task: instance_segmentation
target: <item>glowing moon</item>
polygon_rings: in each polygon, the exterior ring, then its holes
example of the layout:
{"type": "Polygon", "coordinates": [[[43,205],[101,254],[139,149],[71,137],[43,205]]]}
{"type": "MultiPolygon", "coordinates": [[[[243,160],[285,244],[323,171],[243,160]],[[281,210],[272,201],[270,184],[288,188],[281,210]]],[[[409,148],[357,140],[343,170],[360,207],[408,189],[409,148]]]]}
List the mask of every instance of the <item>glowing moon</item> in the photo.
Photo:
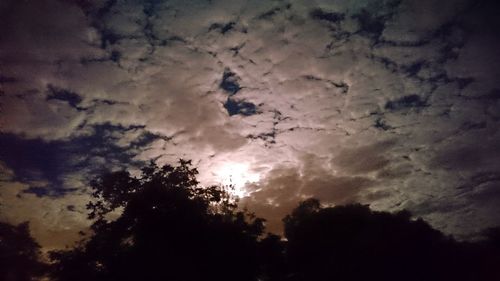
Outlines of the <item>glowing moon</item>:
{"type": "Polygon", "coordinates": [[[231,186],[235,189],[230,192],[234,195],[240,197],[244,197],[248,195],[248,191],[245,189],[245,185],[249,183],[253,183],[259,181],[260,177],[259,173],[252,172],[249,167],[249,164],[245,163],[231,162],[222,164],[214,173],[220,183],[224,185],[231,186]]]}

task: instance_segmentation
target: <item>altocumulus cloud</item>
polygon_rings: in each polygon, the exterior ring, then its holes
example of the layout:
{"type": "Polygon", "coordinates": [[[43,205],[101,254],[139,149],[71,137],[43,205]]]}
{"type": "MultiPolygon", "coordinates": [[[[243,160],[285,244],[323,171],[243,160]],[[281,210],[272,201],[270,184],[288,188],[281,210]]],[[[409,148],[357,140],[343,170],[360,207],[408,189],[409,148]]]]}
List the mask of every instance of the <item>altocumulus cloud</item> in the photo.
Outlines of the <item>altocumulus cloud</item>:
{"type": "Polygon", "coordinates": [[[0,217],[11,222],[30,220],[37,238],[48,247],[59,247],[76,237],[72,234],[86,227],[84,205],[88,199],[86,181],[103,169],[136,168],[149,159],[162,163],[171,162],[180,157],[193,159],[202,173],[199,178],[206,184],[218,181],[216,168],[228,163],[241,163],[259,178],[247,183],[242,205],[269,219],[270,230],[279,230],[279,220],[300,200],[314,195],[329,205],[356,201],[370,204],[377,209],[390,210],[409,209],[443,231],[462,237],[470,237],[483,228],[500,223],[500,135],[500,84],[500,39],[494,1],[415,1],[156,1],[56,0],[22,1],[7,0],[0,3],[0,48],[1,162],[0,217]]]}

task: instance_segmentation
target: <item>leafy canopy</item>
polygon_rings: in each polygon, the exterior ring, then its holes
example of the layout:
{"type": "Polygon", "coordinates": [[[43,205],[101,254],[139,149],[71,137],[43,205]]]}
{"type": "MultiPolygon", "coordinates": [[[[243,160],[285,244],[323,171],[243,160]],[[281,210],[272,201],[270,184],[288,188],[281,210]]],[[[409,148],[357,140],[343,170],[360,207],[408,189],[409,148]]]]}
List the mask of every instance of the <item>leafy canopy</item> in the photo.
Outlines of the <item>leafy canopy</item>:
{"type": "Polygon", "coordinates": [[[90,212],[89,218],[94,220],[92,227],[93,235],[74,250],[53,253],[52,257],[56,263],[53,276],[56,280],[121,280],[256,280],[259,268],[258,261],[258,238],[263,232],[263,220],[237,208],[236,202],[224,188],[219,186],[201,187],[196,179],[198,171],[192,167],[190,161],[180,160],[177,166],[167,165],[159,167],[152,163],[142,169],[142,174],[136,178],[126,171],[108,173],[91,182],[93,200],[87,206],[90,212]],[[119,212],[118,218],[109,220],[110,214],[119,212]]]}

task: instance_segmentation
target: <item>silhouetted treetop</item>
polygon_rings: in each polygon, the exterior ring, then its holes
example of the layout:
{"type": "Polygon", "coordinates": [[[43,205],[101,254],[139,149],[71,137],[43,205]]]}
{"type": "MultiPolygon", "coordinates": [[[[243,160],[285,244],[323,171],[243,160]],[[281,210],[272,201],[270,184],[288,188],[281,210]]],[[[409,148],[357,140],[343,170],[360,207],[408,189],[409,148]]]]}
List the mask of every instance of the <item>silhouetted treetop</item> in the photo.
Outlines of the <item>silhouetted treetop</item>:
{"type": "Polygon", "coordinates": [[[28,223],[23,223],[17,226],[6,223],[0,222],[0,280],[7,281],[28,281],[43,274],[45,266],[39,259],[40,251],[40,247],[31,236],[28,223]]]}
{"type": "Polygon", "coordinates": [[[452,276],[457,275],[452,269],[453,265],[457,265],[453,260],[449,250],[454,244],[453,240],[434,229],[422,220],[412,220],[409,212],[392,213],[372,211],[368,206],[357,204],[322,208],[317,200],[312,199],[301,203],[291,214],[284,219],[285,225],[285,235],[288,240],[287,247],[287,255],[292,271],[293,280],[386,280],[453,280],[452,276]]]}
{"type": "Polygon", "coordinates": [[[136,178],[126,171],[105,174],[92,182],[94,200],[88,204],[91,219],[95,219],[93,226],[93,235],[74,250],[53,253],[52,257],[56,262],[53,275],[56,280],[121,280],[256,280],[259,268],[258,263],[258,238],[263,232],[263,220],[243,211],[238,210],[234,201],[224,188],[219,186],[201,187],[196,179],[197,171],[190,162],[181,160],[178,166],[165,165],[159,168],[153,163],[142,169],[142,174],[136,178]],[[109,220],[105,216],[121,207],[121,214],[114,220],[109,220]]]}
{"type": "Polygon", "coordinates": [[[368,206],[358,204],[330,207],[325,207],[315,198],[300,203],[283,221],[286,240],[272,234],[262,237],[264,227],[263,220],[237,208],[237,203],[222,186],[201,187],[196,179],[198,173],[189,161],[181,160],[178,165],[157,166],[153,163],[143,168],[141,175],[135,176],[125,171],[104,174],[91,182],[93,200],[88,204],[89,218],[93,220],[92,235],[73,249],[51,253],[53,263],[51,274],[55,281],[211,281],[366,281],[423,281],[451,280],[456,281],[481,281],[500,280],[500,237],[498,228],[488,230],[484,242],[458,242],[436,230],[421,219],[414,219],[408,211],[392,213],[371,210],[368,206]]]}
{"type": "Polygon", "coordinates": [[[92,196],[95,200],[86,205],[90,211],[89,219],[104,219],[105,215],[121,207],[123,208],[137,197],[137,193],[146,192],[152,192],[156,189],[168,190],[171,192],[177,192],[179,196],[183,195],[186,199],[195,200],[206,207],[212,203],[219,204],[223,204],[229,208],[234,208],[229,203],[229,194],[219,186],[203,187],[198,186],[199,182],[195,179],[198,173],[197,169],[191,167],[191,161],[187,161],[181,159],[178,166],[166,165],[159,167],[153,162],[141,169],[142,173],[140,177],[134,177],[127,171],[121,171],[106,173],[91,181],[91,186],[93,191],[92,196]]]}

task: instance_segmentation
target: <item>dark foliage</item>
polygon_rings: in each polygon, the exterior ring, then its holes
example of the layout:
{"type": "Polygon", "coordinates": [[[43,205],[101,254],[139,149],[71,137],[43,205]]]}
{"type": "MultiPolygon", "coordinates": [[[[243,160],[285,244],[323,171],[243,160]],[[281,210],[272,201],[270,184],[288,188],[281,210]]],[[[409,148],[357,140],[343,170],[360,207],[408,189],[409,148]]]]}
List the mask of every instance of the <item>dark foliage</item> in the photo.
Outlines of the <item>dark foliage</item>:
{"type": "MultiPolygon", "coordinates": [[[[94,200],[88,204],[89,218],[93,220],[92,235],[73,250],[54,252],[50,255],[53,260],[51,276],[55,281],[160,281],[234,280],[239,281],[324,281],[328,280],[349,281],[443,280],[464,281],[500,280],[500,228],[490,229],[484,233],[485,239],[478,242],[458,242],[434,229],[421,219],[413,219],[408,211],[393,213],[374,211],[367,206],[357,204],[324,208],[317,199],[310,199],[301,203],[284,221],[286,240],[274,234],[263,235],[263,220],[237,209],[236,203],[224,189],[216,186],[204,188],[198,186],[196,169],[191,168],[190,162],[181,160],[179,165],[158,167],[153,164],[144,168],[140,177],[135,177],[125,171],[106,174],[92,182],[94,200]]],[[[27,279],[4,279],[14,281],[27,279]]]]}
{"type": "Polygon", "coordinates": [[[158,280],[256,280],[259,269],[258,256],[258,238],[263,232],[263,220],[237,210],[230,196],[220,187],[199,188],[195,177],[198,171],[190,167],[190,162],[181,160],[178,167],[167,165],[160,168],[153,164],[143,169],[141,177],[134,177],[126,172],[116,172],[102,176],[92,183],[94,202],[89,203],[90,218],[95,220],[93,227],[94,235],[74,250],[51,253],[55,263],[52,276],[57,280],[64,281],[94,280],[119,281],[158,280]],[[107,220],[108,215],[121,208],[122,212],[116,220],[107,220]]]}
{"type": "Polygon", "coordinates": [[[5,223],[0,223],[0,280],[5,281],[25,281],[34,280],[34,278],[39,277],[43,274],[45,268],[44,264],[39,261],[39,246],[30,235],[28,223],[25,223],[15,226],[5,223]]]}
{"type": "Polygon", "coordinates": [[[317,200],[311,199],[301,203],[285,220],[285,234],[288,240],[287,247],[287,255],[290,271],[289,280],[311,281],[322,280],[382,280],[386,281],[397,280],[500,280],[498,267],[500,254],[498,246],[498,230],[489,231],[490,238],[480,243],[460,243],[432,228],[422,220],[412,220],[410,214],[405,211],[397,213],[377,212],[364,205],[352,205],[322,208],[317,200]]]}
{"type": "Polygon", "coordinates": [[[288,266],[286,262],[285,256],[286,252],[286,243],[280,236],[273,234],[268,234],[265,238],[260,241],[259,246],[259,255],[261,267],[260,276],[259,280],[268,281],[278,281],[287,280],[288,272],[288,266]]]}

